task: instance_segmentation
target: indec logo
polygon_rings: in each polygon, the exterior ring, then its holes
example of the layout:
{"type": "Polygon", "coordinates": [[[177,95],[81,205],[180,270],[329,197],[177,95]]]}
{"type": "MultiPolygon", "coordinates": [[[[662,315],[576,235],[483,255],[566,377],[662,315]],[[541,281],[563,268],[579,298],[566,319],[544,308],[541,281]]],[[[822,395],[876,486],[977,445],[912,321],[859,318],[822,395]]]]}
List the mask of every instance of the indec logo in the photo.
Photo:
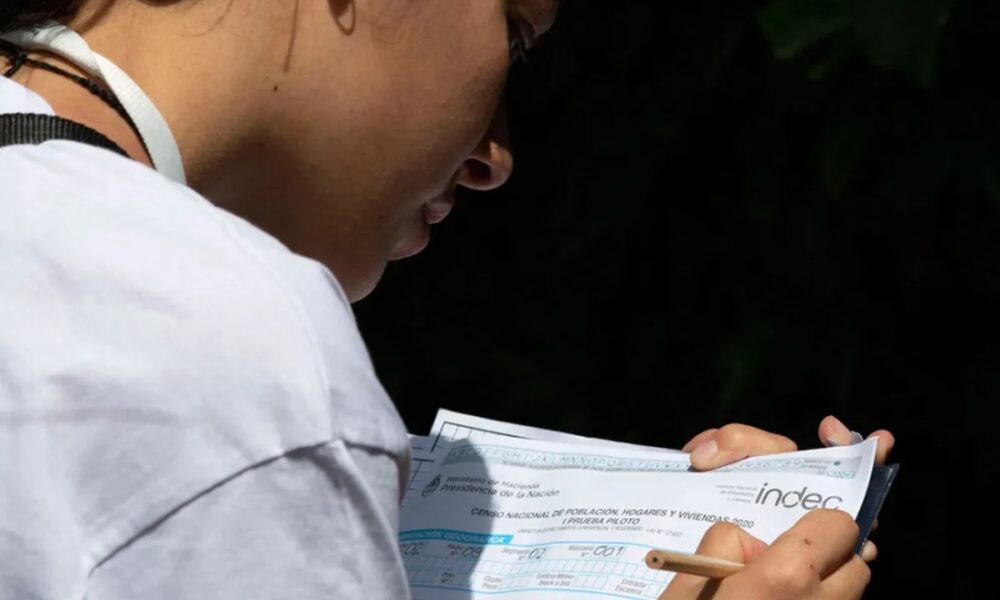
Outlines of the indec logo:
{"type": "Polygon", "coordinates": [[[783,507],[789,509],[799,507],[809,511],[817,508],[832,509],[838,509],[844,500],[838,496],[831,496],[825,497],[815,492],[810,493],[807,487],[803,487],[801,491],[795,490],[786,492],[776,487],[768,488],[769,483],[764,483],[757,496],[755,504],[765,505],[773,501],[775,507],[783,507]]]}

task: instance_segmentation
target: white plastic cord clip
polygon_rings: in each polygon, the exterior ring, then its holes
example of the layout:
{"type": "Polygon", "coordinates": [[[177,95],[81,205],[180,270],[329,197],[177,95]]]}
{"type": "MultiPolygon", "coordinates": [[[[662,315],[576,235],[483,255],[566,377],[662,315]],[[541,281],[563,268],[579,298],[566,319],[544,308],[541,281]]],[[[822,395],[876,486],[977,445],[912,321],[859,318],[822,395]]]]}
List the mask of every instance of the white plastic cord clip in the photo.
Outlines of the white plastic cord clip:
{"type": "Polygon", "coordinates": [[[70,28],[55,22],[51,22],[32,28],[6,33],[0,37],[27,49],[50,51],[72,62],[93,76],[103,81],[119,100],[135,124],[146,146],[156,170],[177,183],[186,184],[186,176],[176,140],[166,121],[150,99],[124,71],[108,59],[92,50],[83,38],[70,28]]]}

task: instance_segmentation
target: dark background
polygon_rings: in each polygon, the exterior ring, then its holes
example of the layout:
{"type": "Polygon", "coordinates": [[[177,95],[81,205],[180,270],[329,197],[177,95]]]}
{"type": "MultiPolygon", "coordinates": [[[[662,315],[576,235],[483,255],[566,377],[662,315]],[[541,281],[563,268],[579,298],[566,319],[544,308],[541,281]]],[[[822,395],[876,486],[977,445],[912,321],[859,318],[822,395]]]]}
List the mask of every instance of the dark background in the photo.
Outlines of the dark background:
{"type": "Polygon", "coordinates": [[[901,475],[884,512],[870,598],[994,597],[983,583],[991,572],[995,499],[985,487],[997,474],[992,437],[1000,384],[1000,331],[993,313],[1000,299],[1000,100],[996,84],[1000,43],[1000,2],[961,0],[783,0],[772,2],[629,0],[568,0],[550,37],[512,74],[509,95],[517,170],[511,184],[495,193],[466,195],[423,256],[392,266],[377,293],[356,308],[380,374],[412,431],[426,433],[438,406],[511,421],[638,443],[677,447],[703,428],[741,421],[791,436],[803,447],[816,445],[816,425],[831,412],[862,433],[886,426],[896,434],[901,475]]]}

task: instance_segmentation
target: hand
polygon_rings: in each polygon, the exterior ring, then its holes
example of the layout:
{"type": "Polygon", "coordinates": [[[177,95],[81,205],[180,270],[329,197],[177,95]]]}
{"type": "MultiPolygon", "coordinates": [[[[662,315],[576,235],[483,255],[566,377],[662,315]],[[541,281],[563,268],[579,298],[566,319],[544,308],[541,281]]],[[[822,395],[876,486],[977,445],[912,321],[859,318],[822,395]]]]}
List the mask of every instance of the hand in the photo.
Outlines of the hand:
{"type": "MultiPolygon", "coordinates": [[[[793,451],[797,450],[797,445],[787,437],[767,432],[757,428],[739,424],[730,424],[718,429],[710,429],[696,436],[683,447],[684,452],[691,452],[691,463],[696,470],[712,470],[749,457],[793,451]]],[[[848,445],[852,440],[852,432],[837,417],[829,416],[822,420],[818,429],[819,437],[825,446],[848,445]]],[[[878,438],[875,463],[884,464],[895,443],[893,434],[883,429],[870,434],[868,438],[878,438]]],[[[862,555],[866,561],[871,562],[877,555],[877,547],[870,541],[865,544],[862,555]]],[[[873,529],[878,527],[877,520],[873,529]]]]}
{"type": "Polygon", "coordinates": [[[770,547],[736,526],[727,523],[715,524],[704,536],[697,553],[703,555],[746,564],[744,569],[722,580],[715,580],[684,574],[676,575],[659,600],[853,600],[861,597],[870,580],[871,573],[867,564],[852,552],[859,533],[858,527],[848,513],[830,510],[814,510],[809,512],[791,529],[778,538],[770,547]]]}
{"type": "MultiPolygon", "coordinates": [[[[711,470],[754,456],[797,451],[797,445],[789,438],[746,425],[731,424],[717,429],[710,429],[696,436],[683,447],[683,451],[691,453],[692,466],[698,470],[711,470]]],[[[832,416],[828,416],[819,425],[819,437],[825,446],[847,445],[851,442],[852,432],[840,421],[832,416]]],[[[869,438],[878,438],[878,447],[876,455],[876,464],[884,464],[894,444],[894,436],[887,430],[878,430],[870,435],[869,438]]]]}

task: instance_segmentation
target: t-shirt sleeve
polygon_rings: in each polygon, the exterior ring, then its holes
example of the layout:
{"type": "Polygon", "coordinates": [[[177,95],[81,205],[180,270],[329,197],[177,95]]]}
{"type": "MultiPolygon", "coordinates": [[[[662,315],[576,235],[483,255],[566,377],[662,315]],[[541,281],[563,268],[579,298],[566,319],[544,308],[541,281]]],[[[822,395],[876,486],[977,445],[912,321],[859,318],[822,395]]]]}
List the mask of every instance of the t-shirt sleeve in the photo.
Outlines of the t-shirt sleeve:
{"type": "Polygon", "coordinates": [[[221,600],[254,598],[260,600],[355,598],[404,600],[410,597],[396,547],[395,503],[399,496],[399,473],[396,458],[377,450],[337,442],[294,452],[245,471],[194,498],[110,556],[95,569],[89,581],[87,600],[210,598],[221,600]]]}

